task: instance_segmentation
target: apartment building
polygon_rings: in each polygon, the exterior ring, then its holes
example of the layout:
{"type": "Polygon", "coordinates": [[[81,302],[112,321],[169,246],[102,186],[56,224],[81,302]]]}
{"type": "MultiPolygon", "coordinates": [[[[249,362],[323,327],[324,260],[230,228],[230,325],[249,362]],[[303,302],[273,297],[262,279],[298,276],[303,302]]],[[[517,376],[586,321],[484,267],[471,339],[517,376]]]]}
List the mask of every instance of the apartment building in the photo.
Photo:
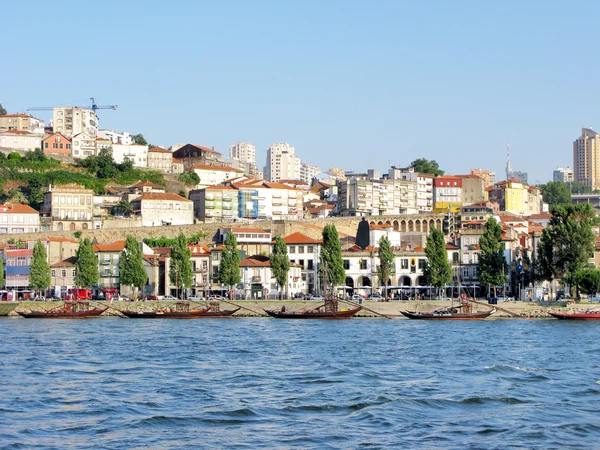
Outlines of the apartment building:
{"type": "Polygon", "coordinates": [[[53,116],[52,123],[54,132],[59,132],[70,138],[82,133],[95,138],[98,134],[98,118],[94,110],[69,106],[64,107],[57,107],[53,108],[53,116]]]}
{"type": "Polygon", "coordinates": [[[526,185],[515,180],[509,180],[496,183],[493,188],[488,188],[488,194],[490,202],[497,202],[500,206],[500,210],[523,216],[527,216],[533,214],[538,214],[544,210],[543,201],[540,190],[535,187],[526,185]]]}
{"type": "Polygon", "coordinates": [[[370,180],[362,178],[351,178],[344,181],[338,181],[337,186],[338,190],[336,210],[339,215],[346,216],[390,215],[407,214],[418,214],[418,186],[417,182],[402,179],[382,180],[370,180]]]}
{"type": "Polygon", "coordinates": [[[95,155],[98,153],[97,140],[96,136],[87,133],[83,132],[72,136],[72,155],[74,158],[83,159],[89,156],[95,155]]]}
{"type": "Polygon", "coordinates": [[[148,169],[154,170],[166,173],[172,173],[173,165],[173,156],[172,152],[163,148],[154,146],[148,149],[147,156],[147,165],[148,169]]]}
{"type": "Polygon", "coordinates": [[[434,207],[433,212],[438,213],[457,212],[462,205],[462,193],[463,179],[459,177],[449,176],[439,176],[434,179],[434,189],[433,193],[434,201],[434,207]]]}
{"type": "Polygon", "coordinates": [[[133,208],[141,217],[143,226],[187,225],[194,222],[193,202],[192,201],[173,193],[159,193],[147,192],[131,201],[133,208]]]}
{"type": "Polygon", "coordinates": [[[199,219],[209,222],[232,221],[239,217],[239,191],[231,186],[209,186],[203,189],[199,189],[190,191],[189,196],[190,200],[194,202],[194,216],[199,219]]]}
{"type": "Polygon", "coordinates": [[[230,160],[239,161],[239,168],[243,168],[246,176],[256,177],[258,172],[256,162],[256,150],[254,145],[246,142],[239,142],[230,146],[229,155],[230,160]]]}
{"type": "Polygon", "coordinates": [[[24,131],[35,134],[44,134],[44,121],[41,120],[29,115],[23,114],[8,114],[6,115],[0,116],[0,132],[11,131],[24,131]]]}
{"type": "Polygon", "coordinates": [[[470,175],[476,176],[482,178],[484,182],[484,189],[495,184],[496,180],[496,176],[495,172],[483,169],[471,168],[470,171],[470,175]]]}
{"type": "Polygon", "coordinates": [[[33,254],[33,247],[29,248],[10,249],[5,250],[5,265],[4,269],[5,273],[5,287],[8,289],[23,289],[29,287],[30,266],[33,254]]]}
{"type": "Polygon", "coordinates": [[[121,164],[126,160],[131,161],[134,167],[147,169],[148,165],[148,145],[130,144],[116,144],[112,143],[112,155],[116,164],[121,164]]]}
{"type": "Polygon", "coordinates": [[[0,204],[0,234],[33,233],[40,232],[40,220],[39,213],[28,205],[18,204],[12,204],[0,204]]]}
{"type": "Polygon", "coordinates": [[[416,172],[415,173],[414,168],[399,168],[392,166],[388,172],[388,178],[391,180],[403,180],[412,181],[417,183],[417,205],[418,213],[430,213],[433,209],[433,183],[434,175],[416,172]]]}
{"type": "Polygon", "coordinates": [[[42,208],[42,215],[50,220],[50,231],[77,230],[93,229],[93,190],[74,184],[68,185],[56,186],[50,185],[47,192],[44,195],[44,202],[42,208]]]}
{"type": "Polygon", "coordinates": [[[458,175],[462,180],[462,188],[461,195],[462,205],[467,205],[479,203],[487,200],[487,193],[484,179],[475,175],[458,175]]]}
{"type": "Polygon", "coordinates": [[[228,180],[239,177],[244,174],[243,170],[221,165],[203,164],[194,163],[192,167],[194,172],[199,176],[200,181],[196,188],[206,187],[220,184],[228,180]]]}
{"type": "Polygon", "coordinates": [[[301,270],[299,266],[292,263],[289,269],[287,282],[285,286],[279,286],[272,272],[270,260],[267,256],[255,255],[244,259],[240,263],[240,273],[242,280],[241,286],[243,294],[241,293],[245,299],[257,299],[277,296],[281,292],[284,296],[292,297],[296,294],[300,294],[306,291],[305,283],[301,277],[301,270]]]}
{"type": "Polygon", "coordinates": [[[231,227],[229,228],[220,228],[217,233],[217,244],[224,244],[228,232],[232,232],[236,239],[239,249],[243,251],[245,255],[260,254],[265,254],[270,253],[270,249],[272,241],[272,235],[270,231],[254,227],[231,227]]]}
{"type": "Polygon", "coordinates": [[[180,159],[183,163],[185,168],[189,169],[193,168],[193,164],[222,164],[224,159],[222,154],[216,151],[212,148],[202,146],[193,144],[186,144],[179,147],[175,150],[172,147],[173,153],[173,158],[180,159]]]}
{"type": "Polygon", "coordinates": [[[574,180],[588,186],[591,186],[592,190],[600,189],[600,139],[598,133],[591,129],[583,128],[581,136],[574,141],[573,146],[573,160],[574,180]]]}
{"type": "Polygon", "coordinates": [[[60,133],[55,133],[42,140],[42,148],[45,154],[51,155],[55,155],[72,156],[72,141],[60,133]]]}
{"type": "Polygon", "coordinates": [[[33,151],[36,149],[41,147],[41,141],[43,137],[43,134],[34,134],[28,131],[0,131],[0,147],[14,150],[29,151],[33,151]]]}
{"type": "Polygon", "coordinates": [[[295,154],[295,149],[287,143],[283,142],[274,144],[267,150],[267,159],[264,174],[265,179],[271,182],[277,182],[282,179],[300,179],[301,161],[295,154]]]}
{"type": "Polygon", "coordinates": [[[301,279],[306,290],[302,293],[309,294],[316,293],[320,291],[318,284],[318,266],[320,250],[324,241],[314,239],[299,232],[295,232],[283,238],[287,246],[288,251],[288,255],[290,262],[299,266],[301,273],[301,279]]]}
{"type": "Polygon", "coordinates": [[[131,134],[127,132],[120,133],[110,130],[103,129],[98,131],[98,137],[104,139],[111,141],[113,144],[130,145],[134,143],[131,134]]]}
{"type": "Polygon", "coordinates": [[[303,162],[302,161],[300,168],[300,177],[299,179],[306,183],[309,186],[311,186],[312,182],[315,177],[321,173],[321,171],[318,166],[303,162]]]}
{"type": "Polygon", "coordinates": [[[568,167],[567,168],[557,167],[557,169],[553,171],[553,181],[555,182],[570,183],[575,181],[574,170],[568,167]]]}

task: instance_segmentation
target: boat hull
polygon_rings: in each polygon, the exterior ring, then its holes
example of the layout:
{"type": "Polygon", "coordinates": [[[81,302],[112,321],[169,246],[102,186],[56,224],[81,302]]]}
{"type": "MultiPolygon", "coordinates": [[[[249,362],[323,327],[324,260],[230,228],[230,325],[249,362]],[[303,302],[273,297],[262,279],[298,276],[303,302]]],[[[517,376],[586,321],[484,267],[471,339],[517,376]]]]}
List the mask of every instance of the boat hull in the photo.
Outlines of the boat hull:
{"type": "Polygon", "coordinates": [[[32,318],[55,319],[80,319],[84,318],[97,317],[109,308],[101,309],[97,308],[92,310],[77,312],[53,311],[44,311],[26,312],[16,311],[19,315],[25,318],[32,318]]]}
{"type": "Polygon", "coordinates": [[[488,311],[480,311],[469,313],[434,313],[436,312],[429,313],[425,313],[410,311],[400,311],[404,316],[410,319],[421,320],[479,320],[484,319],[488,317],[495,312],[495,309],[488,311]]]}
{"type": "Polygon", "coordinates": [[[583,312],[577,313],[565,313],[553,312],[547,311],[549,315],[558,319],[563,320],[582,320],[586,321],[595,320],[600,320],[600,313],[587,313],[583,312]]]}
{"type": "Polygon", "coordinates": [[[281,319],[296,319],[300,320],[307,319],[314,319],[337,320],[350,318],[359,312],[363,307],[359,307],[351,310],[332,312],[311,311],[297,312],[285,312],[270,310],[263,310],[271,317],[281,319]]]}
{"type": "Polygon", "coordinates": [[[232,310],[226,310],[217,312],[205,310],[193,310],[185,312],[169,311],[133,311],[119,310],[125,317],[136,319],[188,319],[211,318],[229,318],[241,308],[239,308],[232,310]]]}

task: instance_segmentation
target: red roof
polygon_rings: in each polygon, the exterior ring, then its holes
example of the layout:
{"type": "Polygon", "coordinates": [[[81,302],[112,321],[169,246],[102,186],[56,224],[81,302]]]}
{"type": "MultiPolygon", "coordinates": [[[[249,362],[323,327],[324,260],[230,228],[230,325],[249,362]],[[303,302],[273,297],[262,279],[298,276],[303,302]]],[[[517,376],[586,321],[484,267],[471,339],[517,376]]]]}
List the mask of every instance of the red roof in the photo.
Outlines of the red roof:
{"type": "Polygon", "coordinates": [[[143,200],[164,200],[175,201],[192,202],[192,201],[174,193],[161,193],[147,192],[138,197],[131,201],[135,202],[143,200]]]}
{"type": "Polygon", "coordinates": [[[258,228],[253,228],[249,227],[249,228],[238,227],[236,228],[231,228],[232,233],[255,233],[266,234],[270,234],[270,231],[268,231],[258,228]]]}
{"type": "Polygon", "coordinates": [[[0,213],[9,213],[9,214],[13,213],[24,214],[34,214],[39,215],[38,211],[27,205],[21,204],[12,204],[0,204],[0,213]]]}
{"type": "Polygon", "coordinates": [[[109,244],[97,244],[93,245],[93,250],[96,252],[122,252],[125,246],[125,240],[120,240],[109,244]]]}
{"type": "Polygon", "coordinates": [[[5,250],[6,256],[32,256],[33,254],[33,249],[17,249],[13,250],[5,250]]]}
{"type": "Polygon", "coordinates": [[[150,187],[160,189],[166,189],[162,186],[148,181],[143,182],[139,181],[135,184],[130,186],[130,188],[143,187],[150,187]]]}
{"type": "Polygon", "coordinates": [[[172,152],[161,147],[156,146],[149,148],[148,152],[161,153],[172,153],[172,152]]]}
{"type": "Polygon", "coordinates": [[[283,238],[286,244],[322,244],[323,241],[321,240],[314,239],[304,234],[299,232],[295,232],[283,238]]]}
{"type": "Polygon", "coordinates": [[[197,163],[193,164],[194,169],[201,170],[208,170],[225,171],[229,172],[231,171],[243,173],[245,171],[243,170],[227,166],[214,165],[206,164],[195,164],[197,163]]]}

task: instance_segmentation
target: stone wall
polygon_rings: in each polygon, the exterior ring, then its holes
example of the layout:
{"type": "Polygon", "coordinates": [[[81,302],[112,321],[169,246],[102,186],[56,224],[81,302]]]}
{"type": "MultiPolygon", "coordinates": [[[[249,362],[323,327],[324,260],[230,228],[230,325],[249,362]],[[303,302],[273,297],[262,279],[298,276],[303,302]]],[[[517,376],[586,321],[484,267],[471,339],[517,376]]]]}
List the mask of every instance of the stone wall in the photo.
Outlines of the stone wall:
{"type": "MultiPolygon", "coordinates": [[[[233,223],[205,223],[189,225],[173,226],[137,227],[120,220],[115,220],[109,227],[99,230],[84,230],[80,231],[82,238],[96,239],[100,243],[107,243],[125,239],[126,235],[131,234],[139,240],[146,238],[159,238],[163,236],[171,238],[175,237],[181,233],[188,236],[202,232],[206,234],[208,241],[213,240],[219,228],[235,226],[236,228],[255,227],[271,230],[273,236],[284,236],[296,232],[300,232],[316,239],[321,238],[324,226],[331,223],[335,225],[342,240],[347,239],[351,242],[355,237],[358,224],[362,219],[361,217],[329,217],[320,219],[313,219],[301,221],[256,221],[248,223],[237,222],[233,223]],[[111,228],[123,223],[124,228],[111,228]]],[[[74,231],[49,232],[0,235],[0,243],[5,242],[10,239],[18,239],[27,241],[41,239],[49,236],[74,238],[74,231]]],[[[421,222],[433,220],[441,222],[443,215],[435,215],[431,214],[422,216],[370,217],[369,220],[385,223],[404,222],[421,222]]]]}

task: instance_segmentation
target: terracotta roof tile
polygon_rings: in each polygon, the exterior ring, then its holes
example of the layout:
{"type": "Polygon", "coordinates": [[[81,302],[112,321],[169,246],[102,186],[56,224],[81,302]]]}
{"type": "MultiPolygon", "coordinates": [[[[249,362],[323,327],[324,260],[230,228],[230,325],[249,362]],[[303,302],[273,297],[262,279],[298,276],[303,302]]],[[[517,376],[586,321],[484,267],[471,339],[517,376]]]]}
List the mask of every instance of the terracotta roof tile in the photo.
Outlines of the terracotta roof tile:
{"type": "Polygon", "coordinates": [[[206,164],[200,164],[194,163],[196,164],[193,164],[194,169],[201,170],[211,170],[233,172],[243,173],[245,171],[244,170],[231,167],[227,166],[214,165],[206,164]]]}
{"type": "Polygon", "coordinates": [[[173,201],[192,202],[192,201],[174,193],[161,193],[147,192],[136,198],[131,202],[136,202],[144,200],[164,200],[173,201]]]}
{"type": "Polygon", "coordinates": [[[283,238],[286,244],[322,244],[323,241],[321,240],[314,239],[300,232],[295,232],[283,238]]]}
{"type": "Polygon", "coordinates": [[[0,204],[0,213],[6,213],[10,214],[14,213],[23,214],[34,214],[39,215],[38,211],[27,205],[21,204],[14,204],[8,203],[10,204],[0,204]]]}
{"type": "Polygon", "coordinates": [[[94,252],[122,252],[125,247],[125,240],[121,240],[108,244],[97,244],[93,245],[93,248],[94,252]]]}

